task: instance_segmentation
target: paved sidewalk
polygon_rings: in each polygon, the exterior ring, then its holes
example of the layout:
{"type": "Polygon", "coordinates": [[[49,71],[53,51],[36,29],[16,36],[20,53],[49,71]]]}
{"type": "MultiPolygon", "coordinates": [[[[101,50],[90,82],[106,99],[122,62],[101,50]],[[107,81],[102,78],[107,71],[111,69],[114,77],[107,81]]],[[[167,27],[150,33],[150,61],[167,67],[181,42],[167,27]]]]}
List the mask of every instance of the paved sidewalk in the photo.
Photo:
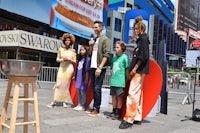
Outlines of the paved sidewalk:
{"type": "MultiPolygon", "coordinates": [[[[132,128],[123,130],[118,128],[120,121],[107,119],[104,115],[112,110],[111,102],[109,105],[110,106],[101,108],[101,115],[94,117],[89,116],[83,111],[73,111],[73,105],[71,105],[67,108],[57,107],[49,109],[45,106],[52,101],[53,96],[53,92],[49,85],[47,89],[45,84],[42,88],[38,89],[38,95],[39,109],[41,133],[127,133],[131,132],[140,133],[199,133],[200,129],[200,123],[190,120],[180,121],[185,119],[185,115],[191,117],[192,111],[192,104],[181,104],[183,96],[173,94],[169,94],[168,103],[168,114],[166,115],[160,113],[153,117],[147,117],[142,123],[142,125],[134,125],[132,128]]],[[[2,109],[7,83],[6,81],[0,81],[0,112],[2,109]]],[[[200,95],[196,95],[196,100],[197,98],[196,107],[200,109],[200,95]]],[[[22,133],[23,126],[18,126],[15,133],[22,133]]],[[[32,125],[29,125],[29,133],[36,133],[32,125]]],[[[20,117],[22,109],[21,110],[22,105],[19,105],[18,114],[20,117]]],[[[29,111],[31,115],[32,111],[31,104],[29,111]]],[[[4,129],[4,133],[8,133],[8,129],[4,129]]],[[[33,118],[30,115],[30,119],[33,118]]],[[[200,88],[196,88],[199,90],[200,88]]]]}

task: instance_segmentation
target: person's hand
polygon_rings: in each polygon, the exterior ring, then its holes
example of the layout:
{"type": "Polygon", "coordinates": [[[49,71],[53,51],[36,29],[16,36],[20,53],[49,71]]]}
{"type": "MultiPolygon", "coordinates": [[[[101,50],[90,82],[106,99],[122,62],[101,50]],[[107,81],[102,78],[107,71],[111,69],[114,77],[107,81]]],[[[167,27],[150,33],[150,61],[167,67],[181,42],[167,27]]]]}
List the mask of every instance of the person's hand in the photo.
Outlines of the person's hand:
{"type": "Polygon", "coordinates": [[[98,77],[100,76],[102,70],[98,68],[97,68],[95,72],[95,76],[98,77]]]}
{"type": "Polygon", "coordinates": [[[75,80],[75,76],[72,76],[72,80],[75,80]]]}
{"type": "Polygon", "coordinates": [[[92,46],[95,42],[94,38],[90,38],[89,45],[90,46],[92,46]]]}
{"type": "Polygon", "coordinates": [[[63,57],[63,61],[67,61],[68,59],[68,57],[63,57]]]}
{"type": "Polygon", "coordinates": [[[85,85],[89,84],[88,83],[88,79],[85,79],[84,82],[85,85]]]}
{"type": "Polygon", "coordinates": [[[135,74],[137,72],[134,70],[132,70],[129,74],[129,79],[130,81],[135,74]]]}
{"type": "Polygon", "coordinates": [[[133,76],[134,75],[130,73],[128,79],[131,80],[133,76]]]}
{"type": "Polygon", "coordinates": [[[63,57],[63,60],[66,61],[71,61],[71,58],[67,57],[63,57]]]}

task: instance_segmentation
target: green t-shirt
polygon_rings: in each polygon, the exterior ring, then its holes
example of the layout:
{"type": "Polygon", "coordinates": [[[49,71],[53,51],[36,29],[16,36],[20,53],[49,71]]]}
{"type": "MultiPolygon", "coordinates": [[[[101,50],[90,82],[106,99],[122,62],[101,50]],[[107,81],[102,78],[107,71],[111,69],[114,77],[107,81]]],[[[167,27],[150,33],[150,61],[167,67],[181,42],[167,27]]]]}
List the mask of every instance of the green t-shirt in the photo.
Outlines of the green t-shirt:
{"type": "Polygon", "coordinates": [[[111,68],[112,72],[112,76],[110,80],[110,86],[120,87],[125,88],[126,80],[126,69],[129,68],[130,64],[130,62],[128,56],[124,54],[120,55],[122,56],[115,56],[112,60],[111,68]]]}

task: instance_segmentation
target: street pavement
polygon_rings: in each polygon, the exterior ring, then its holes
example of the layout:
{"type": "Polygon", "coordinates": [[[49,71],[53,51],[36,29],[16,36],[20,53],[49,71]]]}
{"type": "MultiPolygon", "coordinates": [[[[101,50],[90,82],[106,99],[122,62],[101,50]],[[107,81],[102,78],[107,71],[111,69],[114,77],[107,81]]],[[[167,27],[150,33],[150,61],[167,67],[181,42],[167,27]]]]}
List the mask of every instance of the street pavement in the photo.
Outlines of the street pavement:
{"type": "MultiPolygon", "coordinates": [[[[105,117],[105,115],[112,111],[111,98],[109,99],[109,103],[107,107],[102,107],[100,115],[95,117],[88,116],[85,111],[77,111],[73,110],[73,106],[69,98],[69,108],[63,108],[62,106],[49,109],[45,106],[52,101],[53,95],[52,84],[39,83],[41,87],[37,89],[38,97],[39,108],[40,124],[40,132],[43,133],[131,133],[129,132],[138,133],[200,133],[200,123],[189,119],[192,117],[192,103],[188,103],[182,104],[185,94],[179,93],[180,92],[186,92],[187,88],[182,85],[179,89],[169,88],[170,93],[168,95],[168,107],[167,114],[158,113],[154,116],[150,114],[150,115],[143,120],[142,125],[133,125],[133,127],[128,129],[122,129],[124,130],[118,128],[120,121],[118,120],[112,120],[105,117]]],[[[7,81],[3,80],[0,80],[0,112],[2,109],[6,89],[7,85],[7,81]]],[[[195,108],[200,108],[200,87],[196,88],[197,92],[196,97],[195,108]]],[[[29,107],[29,120],[33,119],[33,109],[31,104],[29,107]]],[[[21,117],[22,115],[22,109],[23,105],[19,103],[18,112],[18,116],[21,117]]],[[[23,126],[16,126],[16,133],[22,133],[23,126]]],[[[34,126],[29,125],[29,133],[35,133],[34,126]]],[[[8,133],[8,129],[5,128],[3,133],[8,133]]],[[[9,116],[10,111],[8,111],[9,116]]]]}

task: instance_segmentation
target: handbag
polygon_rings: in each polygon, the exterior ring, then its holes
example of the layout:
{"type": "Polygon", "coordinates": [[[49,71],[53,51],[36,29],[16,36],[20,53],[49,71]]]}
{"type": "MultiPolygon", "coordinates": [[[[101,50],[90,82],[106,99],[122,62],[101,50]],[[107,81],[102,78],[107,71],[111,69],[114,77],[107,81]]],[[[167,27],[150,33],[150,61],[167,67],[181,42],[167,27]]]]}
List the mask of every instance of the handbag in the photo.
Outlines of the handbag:
{"type": "Polygon", "coordinates": [[[200,109],[197,108],[193,111],[192,120],[200,122],[200,109]]]}

